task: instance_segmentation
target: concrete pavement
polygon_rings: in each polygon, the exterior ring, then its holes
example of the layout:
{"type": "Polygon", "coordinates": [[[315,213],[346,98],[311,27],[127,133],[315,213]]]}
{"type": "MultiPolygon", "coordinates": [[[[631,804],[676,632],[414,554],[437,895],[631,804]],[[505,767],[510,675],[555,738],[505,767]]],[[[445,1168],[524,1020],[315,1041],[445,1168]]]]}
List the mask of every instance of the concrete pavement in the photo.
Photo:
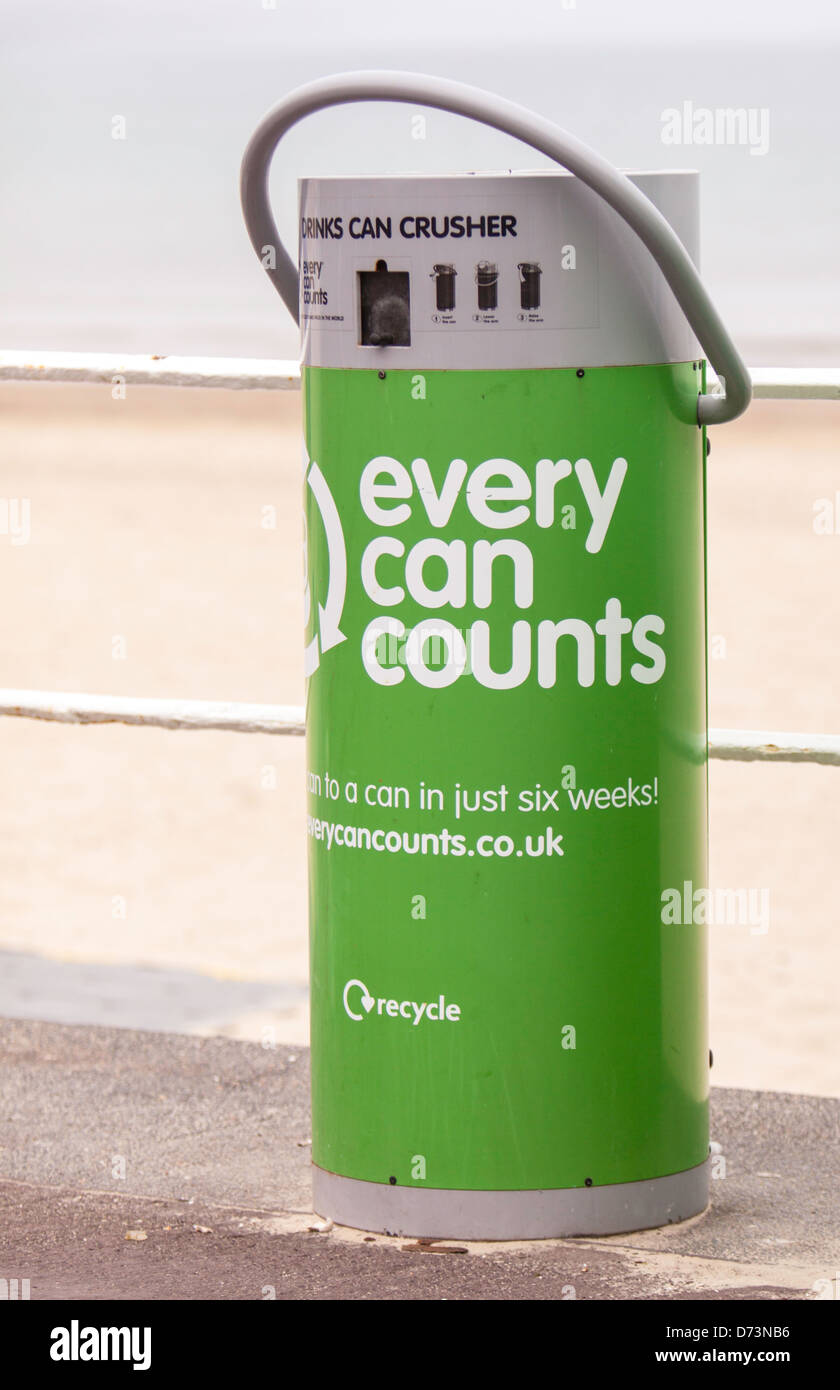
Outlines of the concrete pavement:
{"type": "Polygon", "coordinates": [[[661,1230],[601,1239],[513,1243],[416,1242],[336,1228],[327,1229],[311,1210],[308,1052],[304,1049],[119,1029],[46,1024],[25,1020],[0,1023],[0,1222],[0,1278],[30,1279],[30,1298],[262,1299],[814,1299],[831,1294],[840,1264],[840,1214],[835,1193],[840,1101],[768,1092],[714,1090],[712,1136],[720,1148],[710,1210],[697,1219],[661,1230]]]}

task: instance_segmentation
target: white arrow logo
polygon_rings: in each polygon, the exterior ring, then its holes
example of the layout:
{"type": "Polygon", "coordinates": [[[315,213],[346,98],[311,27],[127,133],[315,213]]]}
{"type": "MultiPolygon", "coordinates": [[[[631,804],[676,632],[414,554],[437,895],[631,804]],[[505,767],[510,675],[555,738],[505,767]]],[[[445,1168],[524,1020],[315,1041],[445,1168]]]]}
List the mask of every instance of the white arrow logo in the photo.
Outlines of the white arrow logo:
{"type": "Polygon", "coordinates": [[[311,489],[319,510],[327,538],[329,571],[328,590],[325,604],[318,604],[319,631],[307,646],[304,655],[304,672],[308,678],[318,667],[321,655],[347,639],[339,628],[346,595],[347,573],[346,549],[339,513],[333,496],[317,462],[312,462],[307,475],[307,483],[311,489]]]}
{"type": "Polygon", "coordinates": [[[352,1020],[361,1021],[365,1015],[353,1012],[348,1001],[348,992],[354,987],[362,990],[362,996],[360,1002],[366,1013],[369,1013],[374,1006],[375,1000],[369,993],[365,984],[357,979],[351,979],[346,983],[343,993],[343,1002],[345,1011],[352,1020]]]}

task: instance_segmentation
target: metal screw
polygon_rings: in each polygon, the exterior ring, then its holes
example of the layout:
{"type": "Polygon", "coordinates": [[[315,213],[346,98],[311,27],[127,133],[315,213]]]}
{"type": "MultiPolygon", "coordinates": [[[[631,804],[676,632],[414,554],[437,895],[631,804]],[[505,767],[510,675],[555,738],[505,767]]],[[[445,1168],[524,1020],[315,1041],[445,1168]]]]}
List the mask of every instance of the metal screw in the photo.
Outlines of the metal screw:
{"type": "Polygon", "coordinates": [[[383,370],[378,370],[378,376],[380,380],[386,379],[387,373],[383,370]]]}
{"type": "Polygon", "coordinates": [[[593,1181],[591,1177],[587,1177],[585,1180],[585,1186],[590,1188],[593,1184],[593,1181]]]}
{"type": "Polygon", "coordinates": [[[397,1184],[397,1180],[396,1176],[389,1176],[389,1184],[393,1186],[397,1184]]]}
{"type": "Polygon", "coordinates": [[[583,378],[585,374],[585,369],[577,369],[576,374],[577,378],[583,378]]]}

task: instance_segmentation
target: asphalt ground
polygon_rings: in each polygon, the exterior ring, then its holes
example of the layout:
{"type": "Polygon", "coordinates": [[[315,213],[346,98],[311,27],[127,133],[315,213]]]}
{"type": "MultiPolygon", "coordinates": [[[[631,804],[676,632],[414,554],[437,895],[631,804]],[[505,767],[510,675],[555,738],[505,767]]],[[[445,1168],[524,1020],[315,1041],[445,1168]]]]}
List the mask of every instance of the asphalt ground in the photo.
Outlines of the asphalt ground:
{"type": "Polygon", "coordinates": [[[840,1241],[836,1180],[840,1100],[720,1088],[713,1091],[712,1128],[717,1172],[707,1213],[669,1228],[605,1238],[504,1243],[444,1241],[420,1242],[328,1226],[311,1210],[308,1050],[123,1029],[61,1025],[22,1020],[0,1023],[0,1278],[27,1280],[30,1299],[531,1300],[535,1299],[806,1300],[837,1296],[840,1241]]]}

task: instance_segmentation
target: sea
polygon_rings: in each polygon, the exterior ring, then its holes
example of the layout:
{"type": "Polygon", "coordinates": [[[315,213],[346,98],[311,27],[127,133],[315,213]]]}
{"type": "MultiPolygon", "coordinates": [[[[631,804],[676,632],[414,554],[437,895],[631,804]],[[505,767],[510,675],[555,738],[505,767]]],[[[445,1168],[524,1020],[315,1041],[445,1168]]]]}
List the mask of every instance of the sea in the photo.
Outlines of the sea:
{"type": "MultiPolygon", "coordinates": [[[[453,78],[499,93],[554,119],[624,169],[697,168],[701,175],[701,268],[713,298],[750,364],[831,365],[840,360],[840,186],[837,145],[840,122],[840,46],[836,34],[798,27],[793,8],[788,31],[711,25],[695,6],[696,28],[645,25],[645,4],[630,7],[639,25],[599,26],[597,10],[575,31],[574,5],[461,11],[458,25],[418,7],[346,6],[315,0],[310,8],[269,0],[187,0],[67,4],[8,0],[3,8],[0,89],[0,348],[294,358],[298,332],[249,248],[238,202],[238,168],[247,139],[265,110],[303,81],[354,68],[399,68],[453,78]],[[704,142],[718,111],[744,110],[747,139],[704,142]]],[[[270,186],[282,234],[295,245],[297,178],[307,174],[547,167],[549,162],[510,139],[455,117],[410,107],[367,105],[319,113],[291,132],[275,157],[270,186]]]]}

